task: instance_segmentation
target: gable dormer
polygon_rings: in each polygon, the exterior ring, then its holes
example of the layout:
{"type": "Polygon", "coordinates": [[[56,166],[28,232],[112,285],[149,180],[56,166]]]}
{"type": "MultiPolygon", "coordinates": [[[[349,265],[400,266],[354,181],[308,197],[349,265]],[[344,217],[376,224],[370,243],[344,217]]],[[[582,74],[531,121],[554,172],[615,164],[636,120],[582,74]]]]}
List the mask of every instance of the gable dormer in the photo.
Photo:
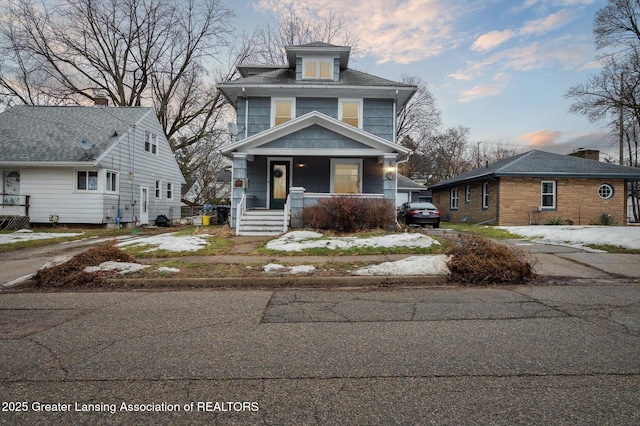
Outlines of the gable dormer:
{"type": "Polygon", "coordinates": [[[289,68],[295,70],[296,81],[302,81],[306,80],[315,81],[321,80],[340,81],[340,71],[347,69],[350,52],[350,47],[346,46],[337,46],[320,42],[296,46],[287,46],[286,51],[289,68]]]}

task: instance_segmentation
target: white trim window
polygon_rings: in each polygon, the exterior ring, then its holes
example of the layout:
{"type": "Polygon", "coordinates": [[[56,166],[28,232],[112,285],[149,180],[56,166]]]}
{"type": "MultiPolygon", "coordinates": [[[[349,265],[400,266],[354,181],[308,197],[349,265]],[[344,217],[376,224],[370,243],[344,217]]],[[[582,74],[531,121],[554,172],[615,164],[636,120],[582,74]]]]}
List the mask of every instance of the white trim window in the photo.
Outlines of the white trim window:
{"type": "Polygon", "coordinates": [[[489,183],[487,182],[483,182],[482,185],[482,209],[488,209],[489,205],[489,183]]]}
{"type": "Polygon", "coordinates": [[[117,193],[119,189],[119,185],[118,172],[109,170],[107,170],[106,173],[105,188],[106,192],[117,193]]]}
{"type": "Polygon", "coordinates": [[[329,80],[333,78],[333,58],[303,58],[303,72],[302,79],[316,79],[329,80]]]}
{"type": "Polygon", "coordinates": [[[362,128],[363,106],[362,99],[358,99],[340,98],[338,108],[338,116],[339,120],[351,125],[355,127],[362,128]]]}
{"type": "Polygon", "coordinates": [[[295,114],[296,106],[295,98],[271,98],[271,128],[278,125],[289,121],[295,118],[295,114]]]}
{"type": "Polygon", "coordinates": [[[158,153],[158,135],[147,130],[145,130],[145,135],[144,150],[153,154],[157,155],[158,153]]]}
{"type": "Polygon", "coordinates": [[[541,181],[541,203],[540,205],[542,209],[547,209],[549,210],[556,209],[557,203],[557,186],[556,181],[541,181]]]}
{"type": "Polygon", "coordinates": [[[600,185],[598,189],[598,194],[600,198],[604,200],[608,200],[612,198],[614,194],[614,187],[607,183],[603,183],[605,184],[600,185]]]}
{"type": "Polygon", "coordinates": [[[471,185],[466,185],[465,188],[465,203],[470,203],[471,199],[471,185]]]}
{"type": "Polygon", "coordinates": [[[173,183],[171,182],[167,182],[166,185],[166,199],[171,200],[173,199],[173,183]]]}
{"type": "Polygon", "coordinates": [[[86,170],[76,170],[75,175],[75,187],[76,191],[98,191],[98,171],[86,170]]]}
{"type": "Polygon", "coordinates": [[[458,208],[459,197],[458,194],[458,189],[457,187],[455,188],[451,188],[450,191],[450,206],[451,210],[457,210],[458,208]]]}
{"type": "Polygon", "coordinates": [[[155,180],[155,198],[157,199],[161,199],[162,185],[162,181],[160,180],[155,180]]]}
{"type": "Polygon", "coordinates": [[[362,193],[363,159],[341,159],[332,158],[330,162],[331,170],[330,185],[331,193],[344,194],[355,194],[362,193]]]}

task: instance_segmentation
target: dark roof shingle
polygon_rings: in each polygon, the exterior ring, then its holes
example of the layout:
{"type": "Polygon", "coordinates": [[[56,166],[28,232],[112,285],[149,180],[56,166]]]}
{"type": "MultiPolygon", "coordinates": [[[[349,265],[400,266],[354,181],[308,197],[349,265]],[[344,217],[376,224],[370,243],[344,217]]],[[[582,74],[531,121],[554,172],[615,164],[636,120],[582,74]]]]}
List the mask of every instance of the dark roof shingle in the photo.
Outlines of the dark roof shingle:
{"type": "Polygon", "coordinates": [[[55,161],[64,162],[87,161],[98,156],[113,144],[146,114],[153,111],[152,108],[140,107],[127,107],[29,106],[25,105],[11,108],[0,114],[0,161],[36,161],[55,161]],[[94,147],[87,152],[79,145],[82,139],[88,140],[94,147]]]}

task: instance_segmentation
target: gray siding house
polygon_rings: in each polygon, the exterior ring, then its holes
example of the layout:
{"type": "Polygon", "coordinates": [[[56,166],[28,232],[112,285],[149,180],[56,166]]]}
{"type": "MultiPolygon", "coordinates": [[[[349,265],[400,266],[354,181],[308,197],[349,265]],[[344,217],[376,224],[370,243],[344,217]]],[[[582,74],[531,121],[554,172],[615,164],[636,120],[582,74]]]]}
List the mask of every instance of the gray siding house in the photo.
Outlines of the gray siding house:
{"type": "Polygon", "coordinates": [[[31,223],[87,224],[116,226],[119,222],[126,226],[153,224],[158,215],[163,214],[170,218],[179,218],[181,189],[184,179],[168,142],[153,109],[140,107],[109,107],[105,106],[79,107],[17,106],[0,113],[0,171],[3,181],[0,216],[24,216],[31,223]]]}
{"type": "Polygon", "coordinates": [[[260,235],[284,232],[288,226],[297,227],[302,225],[298,219],[302,208],[311,205],[321,198],[338,194],[370,198],[387,198],[395,205],[397,186],[396,165],[410,155],[410,151],[395,141],[396,113],[415,93],[417,87],[388,80],[348,68],[350,48],[321,43],[287,47],[288,64],[280,67],[242,65],[238,67],[241,78],[217,86],[237,111],[236,141],[221,151],[232,160],[232,224],[238,234],[260,235]]]}

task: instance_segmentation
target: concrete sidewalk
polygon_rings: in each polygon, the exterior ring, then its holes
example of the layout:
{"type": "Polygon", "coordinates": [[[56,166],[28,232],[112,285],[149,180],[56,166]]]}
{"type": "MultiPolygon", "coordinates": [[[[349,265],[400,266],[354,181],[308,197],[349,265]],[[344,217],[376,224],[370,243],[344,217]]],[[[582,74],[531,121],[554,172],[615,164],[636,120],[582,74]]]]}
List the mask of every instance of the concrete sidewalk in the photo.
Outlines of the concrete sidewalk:
{"type": "MultiPolygon", "coordinates": [[[[535,272],[546,279],[577,279],[640,278],[640,254],[616,254],[588,252],[572,247],[550,245],[520,240],[509,240],[508,243],[527,251],[536,258],[535,272]]],[[[321,277],[317,276],[269,275],[262,277],[229,277],[225,278],[205,277],[200,279],[184,278],[131,279],[126,276],[119,280],[119,284],[140,287],[151,287],[163,283],[170,286],[235,287],[297,287],[410,285],[441,283],[445,281],[445,276],[436,274],[427,276],[353,276],[345,272],[344,276],[321,277]]],[[[251,255],[264,241],[264,237],[232,237],[236,244],[228,254],[215,256],[187,256],[179,258],[183,262],[230,264],[262,264],[275,263],[286,265],[337,263],[352,264],[356,263],[377,264],[401,260],[413,255],[400,254],[349,256],[297,256],[251,255]]],[[[11,288],[18,285],[48,262],[60,256],[72,256],[106,239],[92,239],[0,254],[0,288],[11,288]]],[[[140,259],[144,263],[158,263],[165,259],[140,259]]]]}

